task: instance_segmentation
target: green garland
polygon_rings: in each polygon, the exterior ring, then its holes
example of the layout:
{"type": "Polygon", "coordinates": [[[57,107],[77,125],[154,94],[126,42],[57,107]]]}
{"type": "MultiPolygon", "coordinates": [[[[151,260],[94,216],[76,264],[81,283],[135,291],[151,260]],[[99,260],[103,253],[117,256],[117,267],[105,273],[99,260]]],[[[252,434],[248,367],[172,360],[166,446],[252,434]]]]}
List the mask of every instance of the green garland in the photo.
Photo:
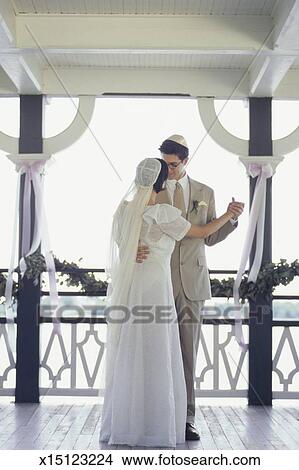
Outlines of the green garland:
{"type": "MultiPolygon", "coordinates": [[[[244,274],[242,280],[239,291],[241,301],[250,300],[254,301],[260,295],[269,300],[275,288],[280,285],[288,285],[297,276],[299,276],[299,263],[297,259],[289,265],[285,259],[281,259],[279,263],[269,263],[263,265],[258,275],[256,283],[248,282],[248,274],[244,274]]],[[[56,270],[59,271],[58,277],[60,285],[65,285],[69,287],[80,287],[80,291],[89,294],[100,294],[104,292],[107,286],[107,282],[96,279],[95,275],[90,272],[76,272],[80,267],[74,262],[61,261],[54,257],[56,270]],[[70,269],[74,271],[69,274],[70,269]]],[[[41,273],[46,271],[45,259],[41,254],[37,252],[26,258],[27,269],[25,275],[27,279],[38,280],[41,273]]],[[[211,279],[211,289],[213,297],[224,297],[228,299],[233,296],[233,290],[234,278],[230,278],[226,279],[211,279]]],[[[6,281],[6,277],[0,272],[0,303],[4,303],[4,297],[6,281]]],[[[18,291],[18,285],[15,281],[13,284],[13,297],[17,299],[18,291]]],[[[15,272],[20,272],[18,268],[15,272]]],[[[23,281],[20,281],[21,286],[23,281]]]]}
{"type": "MultiPolygon", "coordinates": [[[[247,300],[255,301],[258,296],[262,296],[268,301],[270,300],[274,291],[277,286],[281,285],[285,286],[292,282],[295,277],[299,275],[299,263],[297,259],[289,265],[285,259],[280,259],[280,263],[267,263],[261,266],[256,282],[248,282],[248,274],[244,274],[240,286],[239,291],[240,299],[244,302],[247,300]]],[[[233,292],[234,278],[222,279],[224,280],[211,279],[211,289],[213,297],[225,297],[228,299],[233,297],[233,292]]]]}

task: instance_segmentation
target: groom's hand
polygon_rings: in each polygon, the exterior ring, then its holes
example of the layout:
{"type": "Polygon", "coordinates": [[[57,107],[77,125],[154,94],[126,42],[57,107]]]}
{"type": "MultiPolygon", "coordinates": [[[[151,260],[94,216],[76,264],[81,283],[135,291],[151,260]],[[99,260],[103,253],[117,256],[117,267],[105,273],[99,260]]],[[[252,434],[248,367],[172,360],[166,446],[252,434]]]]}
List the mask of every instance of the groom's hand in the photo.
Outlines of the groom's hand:
{"type": "Polygon", "coordinates": [[[146,260],[149,254],[149,249],[148,247],[144,245],[142,246],[140,245],[137,252],[136,261],[137,263],[141,263],[145,260],[146,260]]]}
{"type": "Polygon", "coordinates": [[[241,202],[235,201],[233,200],[228,206],[227,211],[231,211],[229,212],[233,213],[233,217],[235,220],[243,213],[244,207],[245,204],[241,202]]]}

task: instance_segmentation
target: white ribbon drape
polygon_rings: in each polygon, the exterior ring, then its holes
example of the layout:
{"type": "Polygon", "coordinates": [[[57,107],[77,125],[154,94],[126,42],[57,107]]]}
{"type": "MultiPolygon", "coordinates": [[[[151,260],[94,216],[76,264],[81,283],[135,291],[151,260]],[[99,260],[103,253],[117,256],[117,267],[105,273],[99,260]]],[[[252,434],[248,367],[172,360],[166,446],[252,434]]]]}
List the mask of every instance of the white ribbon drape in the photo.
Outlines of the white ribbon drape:
{"type": "MultiPolygon", "coordinates": [[[[52,308],[54,308],[53,324],[55,333],[61,334],[60,323],[57,314],[58,302],[59,302],[56,278],[56,273],[54,259],[50,246],[44,202],[44,177],[46,160],[37,160],[33,163],[28,161],[17,167],[18,174],[13,235],[10,266],[7,279],[5,291],[5,308],[9,343],[12,351],[15,351],[15,334],[14,321],[15,313],[12,298],[13,274],[16,265],[15,263],[18,228],[20,188],[21,175],[25,173],[25,179],[23,201],[23,222],[22,233],[21,256],[19,265],[21,276],[23,279],[27,268],[25,257],[31,256],[41,245],[41,253],[44,255],[49,279],[50,303],[52,308]],[[30,200],[33,186],[35,197],[35,219],[32,242],[30,244],[31,213],[30,200]]],[[[34,280],[36,286],[39,280],[34,280]]]]}
{"type": "Polygon", "coordinates": [[[254,260],[248,278],[248,282],[255,282],[261,266],[263,252],[264,240],[265,204],[266,206],[266,185],[267,179],[273,176],[273,171],[270,164],[250,164],[248,171],[250,176],[254,178],[258,176],[256,184],[252,203],[249,216],[248,228],[240,262],[240,266],[237,273],[233,288],[234,303],[236,308],[235,325],[235,334],[236,340],[242,350],[246,351],[249,345],[245,343],[243,333],[242,326],[241,309],[239,293],[239,289],[244,271],[245,271],[252,247],[255,232],[256,230],[256,247],[254,260]]]}

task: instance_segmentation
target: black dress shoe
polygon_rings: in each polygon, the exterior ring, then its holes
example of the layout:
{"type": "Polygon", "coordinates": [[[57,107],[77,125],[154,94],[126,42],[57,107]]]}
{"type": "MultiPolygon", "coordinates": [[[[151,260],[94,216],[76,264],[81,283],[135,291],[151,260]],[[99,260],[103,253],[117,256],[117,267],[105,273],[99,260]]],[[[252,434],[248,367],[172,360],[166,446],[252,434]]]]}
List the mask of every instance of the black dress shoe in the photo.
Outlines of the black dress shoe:
{"type": "Polygon", "coordinates": [[[200,440],[200,436],[196,428],[193,424],[189,423],[186,423],[186,427],[185,436],[186,441],[193,441],[200,440]]]}

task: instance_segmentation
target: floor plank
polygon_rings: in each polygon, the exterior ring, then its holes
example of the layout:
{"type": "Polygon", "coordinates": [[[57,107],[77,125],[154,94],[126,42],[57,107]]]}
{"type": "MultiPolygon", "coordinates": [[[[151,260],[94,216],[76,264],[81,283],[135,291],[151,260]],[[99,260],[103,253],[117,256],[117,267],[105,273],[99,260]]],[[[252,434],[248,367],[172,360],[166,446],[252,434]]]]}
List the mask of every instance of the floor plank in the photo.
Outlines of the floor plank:
{"type": "Polygon", "coordinates": [[[43,406],[39,405],[37,408],[35,413],[33,414],[24,427],[22,433],[18,432],[15,439],[15,445],[11,448],[18,449],[28,449],[28,447],[35,449],[39,449],[43,441],[41,437],[39,440],[39,436],[44,432],[47,437],[47,431],[51,430],[50,423],[53,425],[52,419],[54,419],[54,423],[59,419],[61,406],[43,406]]]}
{"type": "Polygon", "coordinates": [[[224,433],[219,423],[216,419],[215,415],[213,411],[213,407],[209,406],[201,406],[202,413],[209,427],[217,448],[218,449],[231,449],[231,446],[224,433]]]}
{"type": "Polygon", "coordinates": [[[289,433],[298,444],[299,447],[299,421],[295,419],[291,416],[288,414],[286,415],[281,408],[277,408],[273,409],[273,419],[274,419],[289,433]]]}
{"type": "MultiPolygon", "coordinates": [[[[101,404],[91,401],[87,403],[68,400],[68,403],[63,403],[63,397],[60,402],[50,403],[45,399],[39,404],[26,404],[0,403],[0,449],[38,449],[115,450],[128,450],[131,446],[119,445],[110,446],[106,443],[99,441],[99,436],[101,424],[101,404]]],[[[290,450],[299,449],[299,408],[295,406],[279,406],[267,407],[231,405],[211,405],[197,406],[195,423],[200,433],[200,441],[189,441],[177,446],[176,450],[249,449],[269,449],[290,450]]],[[[139,450],[150,448],[142,446],[132,448],[139,450]]],[[[163,446],[156,449],[163,450],[163,446]]]]}
{"type": "Polygon", "coordinates": [[[289,424],[289,420],[283,418],[279,415],[275,409],[273,409],[270,414],[264,412],[266,419],[272,419],[272,425],[276,432],[280,437],[289,449],[299,449],[299,433],[297,429],[297,432],[293,431],[289,424]]]}
{"type": "Polygon", "coordinates": [[[242,415],[242,407],[237,407],[225,407],[225,413],[228,417],[239,436],[244,445],[246,449],[264,449],[264,444],[259,439],[256,433],[255,434],[255,429],[250,420],[248,420],[246,416],[242,415]]]}
{"type": "Polygon", "coordinates": [[[198,407],[196,411],[195,422],[196,425],[199,431],[201,444],[203,449],[217,449],[217,447],[212,435],[209,427],[202,412],[201,407],[198,407]]]}
{"type": "Polygon", "coordinates": [[[67,410],[62,420],[61,420],[52,436],[48,442],[44,444],[43,449],[51,449],[55,450],[59,449],[66,436],[70,430],[74,421],[84,406],[74,405],[67,410]]]}
{"type": "Polygon", "coordinates": [[[39,418],[41,411],[42,413],[42,419],[45,420],[47,415],[47,410],[43,407],[43,411],[39,408],[41,404],[24,404],[10,404],[11,410],[7,418],[1,421],[1,426],[4,430],[4,433],[1,433],[1,436],[6,435],[6,439],[1,439],[1,443],[0,448],[5,449],[13,449],[18,448],[18,443],[22,440],[24,436],[28,436],[28,431],[30,434],[34,431],[34,427],[39,418]],[[9,430],[9,435],[5,433],[9,430]]]}
{"type": "MultiPolygon", "coordinates": [[[[259,429],[265,439],[271,443],[272,447],[279,450],[287,450],[288,446],[281,440],[276,428],[273,425],[271,415],[271,407],[269,410],[265,409],[262,413],[261,410],[255,410],[254,407],[250,407],[250,411],[251,419],[256,427],[256,429],[259,429]]],[[[243,410],[248,414],[248,409],[243,410]]]]}
{"type": "MultiPolygon", "coordinates": [[[[268,438],[270,429],[269,423],[264,426],[258,426],[256,422],[255,417],[254,406],[249,407],[245,407],[238,410],[238,415],[247,425],[247,429],[251,431],[251,435],[255,434],[254,435],[257,442],[257,448],[259,449],[270,450],[275,448],[274,446],[268,438]]],[[[258,411],[263,411],[263,407],[259,407],[262,408],[258,411]]]]}
{"type": "Polygon", "coordinates": [[[113,450],[117,449],[117,445],[109,445],[105,442],[99,441],[100,430],[101,426],[101,409],[100,407],[99,415],[99,419],[94,430],[88,449],[92,449],[95,450],[99,449],[104,450],[113,450]]]}
{"type": "Polygon", "coordinates": [[[71,449],[75,448],[75,444],[79,437],[82,429],[84,426],[92,408],[90,405],[86,405],[81,409],[74,420],[73,420],[68,432],[66,434],[64,438],[60,444],[59,449],[71,449]]]}
{"type": "Polygon", "coordinates": [[[213,412],[220,425],[227,440],[230,444],[231,448],[236,450],[240,449],[244,449],[246,448],[239,436],[233,425],[226,415],[225,412],[225,407],[224,409],[219,406],[215,407],[217,406],[213,407],[213,412]]]}

